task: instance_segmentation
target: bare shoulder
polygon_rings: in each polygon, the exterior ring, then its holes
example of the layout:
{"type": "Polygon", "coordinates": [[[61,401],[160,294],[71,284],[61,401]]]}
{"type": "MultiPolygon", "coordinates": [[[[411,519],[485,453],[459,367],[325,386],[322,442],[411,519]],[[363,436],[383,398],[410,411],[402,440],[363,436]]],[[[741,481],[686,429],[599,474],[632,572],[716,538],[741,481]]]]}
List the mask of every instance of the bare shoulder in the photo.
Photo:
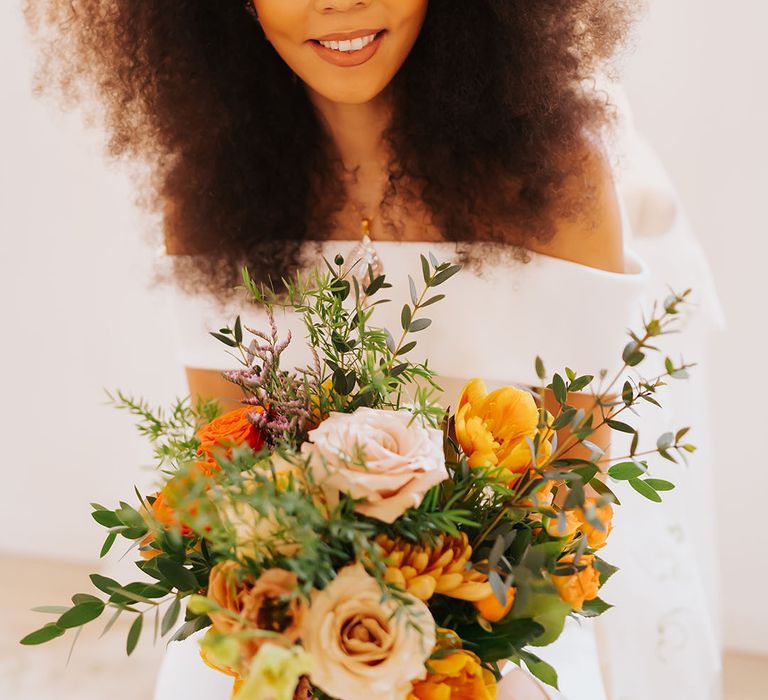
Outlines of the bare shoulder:
{"type": "Polygon", "coordinates": [[[609,158],[601,144],[590,141],[576,157],[581,165],[575,170],[580,172],[568,181],[567,188],[586,188],[590,193],[589,203],[573,218],[556,220],[556,235],[547,243],[533,242],[528,247],[535,252],[568,260],[587,266],[614,272],[625,272],[625,264],[621,213],[614,185],[613,174],[609,158]]]}
{"type": "Polygon", "coordinates": [[[166,198],[163,202],[163,213],[162,217],[163,235],[166,255],[172,256],[183,255],[184,251],[180,240],[175,203],[170,199],[166,198]]]}

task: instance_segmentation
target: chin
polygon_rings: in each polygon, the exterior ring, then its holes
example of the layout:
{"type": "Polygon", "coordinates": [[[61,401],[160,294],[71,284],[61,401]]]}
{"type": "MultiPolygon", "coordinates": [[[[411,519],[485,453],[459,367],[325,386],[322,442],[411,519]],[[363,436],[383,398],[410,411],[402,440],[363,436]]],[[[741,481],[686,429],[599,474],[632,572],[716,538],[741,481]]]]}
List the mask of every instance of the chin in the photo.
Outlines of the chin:
{"type": "Polygon", "coordinates": [[[322,80],[304,81],[308,88],[326,100],[337,104],[358,105],[370,102],[380,96],[387,88],[391,81],[381,77],[377,80],[369,76],[365,79],[345,80],[322,80]]]}

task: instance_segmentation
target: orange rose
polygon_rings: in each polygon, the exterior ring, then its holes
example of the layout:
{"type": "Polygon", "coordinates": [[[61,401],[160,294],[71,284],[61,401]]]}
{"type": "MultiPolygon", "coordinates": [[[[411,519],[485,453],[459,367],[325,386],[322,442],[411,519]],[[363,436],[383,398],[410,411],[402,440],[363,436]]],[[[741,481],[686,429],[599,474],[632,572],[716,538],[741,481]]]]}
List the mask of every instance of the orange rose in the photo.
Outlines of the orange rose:
{"type": "MultiPolygon", "coordinates": [[[[551,579],[562,599],[572,606],[574,610],[581,610],[585,602],[597,598],[600,585],[600,574],[593,566],[594,555],[581,555],[577,567],[578,571],[564,575],[552,575],[551,579]]],[[[558,565],[563,564],[573,564],[575,555],[567,555],[558,561],[558,565]]]]}
{"type": "Polygon", "coordinates": [[[490,622],[498,622],[507,616],[513,607],[516,591],[515,587],[509,587],[506,594],[504,606],[500,602],[494,593],[479,601],[473,603],[481,617],[490,622]]]}
{"type": "Polygon", "coordinates": [[[587,538],[589,546],[593,549],[599,549],[605,546],[608,537],[613,528],[612,522],[613,514],[612,506],[609,503],[599,507],[596,506],[596,499],[592,498],[585,501],[585,510],[579,509],[578,514],[581,521],[580,529],[587,538]],[[593,508],[592,518],[602,523],[603,529],[599,529],[586,520],[586,511],[590,511],[593,508]]]}
{"type": "Polygon", "coordinates": [[[249,414],[264,413],[265,409],[260,406],[245,406],[223,414],[216,418],[198,432],[196,436],[201,443],[197,453],[205,457],[203,464],[214,471],[219,470],[215,458],[215,448],[226,448],[227,457],[231,456],[233,447],[247,444],[255,451],[261,450],[264,445],[264,439],[262,434],[251,422],[248,418],[249,414]]]}
{"type": "Polygon", "coordinates": [[[545,518],[544,521],[546,531],[549,536],[555,538],[571,538],[579,529],[584,521],[580,518],[580,513],[574,510],[561,511],[563,516],[563,521],[560,517],[552,518],[545,518]]]}
{"type": "MultiPolygon", "coordinates": [[[[294,573],[278,568],[265,570],[257,580],[248,577],[238,580],[239,565],[231,560],[214,565],[209,575],[208,597],[222,608],[242,616],[244,622],[221,612],[209,613],[214,630],[225,635],[251,627],[281,634],[287,644],[296,642],[300,635],[299,628],[303,622],[307,607],[305,601],[298,597],[290,597],[296,588],[298,581],[294,573]]],[[[273,643],[280,643],[275,637],[253,637],[244,643],[244,654],[246,661],[256,654],[261,645],[267,640],[273,643]]]]}
{"type": "MultiPolygon", "coordinates": [[[[151,518],[147,520],[151,530],[145,538],[141,540],[140,546],[145,547],[151,544],[156,538],[159,523],[162,531],[176,529],[185,537],[193,534],[192,528],[184,522],[184,513],[179,513],[179,504],[183,505],[185,512],[191,516],[196,516],[198,509],[197,501],[186,502],[184,495],[189,492],[196,481],[210,474],[202,468],[201,463],[196,463],[196,467],[201,471],[192,470],[174,475],[165,485],[162,490],[154,495],[154,501],[151,507],[151,518]]],[[[140,551],[141,556],[146,559],[150,559],[159,554],[159,550],[149,550],[145,549],[140,551]]]]}

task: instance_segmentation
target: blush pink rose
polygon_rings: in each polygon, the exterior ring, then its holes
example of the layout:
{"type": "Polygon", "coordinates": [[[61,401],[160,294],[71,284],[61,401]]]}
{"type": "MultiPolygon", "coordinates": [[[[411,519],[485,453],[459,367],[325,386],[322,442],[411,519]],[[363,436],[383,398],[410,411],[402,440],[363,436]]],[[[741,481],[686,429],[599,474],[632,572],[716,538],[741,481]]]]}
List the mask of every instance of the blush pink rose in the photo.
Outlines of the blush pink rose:
{"type": "Polygon", "coordinates": [[[356,506],[356,512],[391,524],[408,509],[419,505],[430,488],[448,478],[443,450],[443,434],[439,430],[422,426],[412,415],[404,411],[383,410],[360,407],[352,414],[333,413],[315,429],[309,432],[309,441],[302,446],[302,452],[308,459],[309,468],[315,480],[331,499],[340,492],[364,501],[356,506]]]}

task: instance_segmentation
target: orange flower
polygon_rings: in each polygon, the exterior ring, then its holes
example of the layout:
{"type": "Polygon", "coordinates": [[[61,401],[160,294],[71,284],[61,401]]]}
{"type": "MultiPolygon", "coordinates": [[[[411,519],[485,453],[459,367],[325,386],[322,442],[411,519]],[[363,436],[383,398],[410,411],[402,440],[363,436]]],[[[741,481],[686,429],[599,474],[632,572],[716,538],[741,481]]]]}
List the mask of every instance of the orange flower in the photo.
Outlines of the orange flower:
{"type": "Polygon", "coordinates": [[[561,511],[564,521],[559,518],[545,518],[544,522],[546,531],[549,536],[555,538],[570,538],[581,528],[583,521],[578,511],[574,510],[565,510],[561,511]]]}
{"type": "Polygon", "coordinates": [[[495,594],[493,594],[479,601],[473,603],[481,617],[490,622],[498,622],[507,616],[513,607],[516,591],[515,587],[508,587],[504,605],[501,604],[495,594]]]}
{"type": "MultiPolygon", "coordinates": [[[[581,555],[577,567],[578,571],[564,575],[552,575],[551,579],[562,599],[572,606],[574,610],[581,610],[585,602],[597,598],[600,585],[600,573],[593,567],[594,555],[581,555]]],[[[573,564],[575,555],[567,555],[558,561],[558,565],[563,564],[573,564]]]]}
{"type": "Polygon", "coordinates": [[[167,496],[164,491],[160,491],[156,495],[154,503],[152,505],[152,512],[155,519],[166,529],[180,528],[182,535],[187,536],[191,534],[191,530],[187,525],[180,523],[176,514],[169,504],[167,496]]]}
{"type": "MultiPolygon", "coordinates": [[[[459,400],[455,420],[456,435],[471,467],[501,467],[512,473],[523,472],[534,466],[530,448],[527,439],[533,440],[538,432],[539,410],[531,393],[509,386],[488,393],[484,381],[474,378],[465,387],[459,400]]],[[[537,462],[542,463],[551,455],[551,444],[549,439],[541,440],[537,462]]]]}
{"type": "Polygon", "coordinates": [[[492,673],[481,666],[479,658],[471,652],[461,649],[456,650],[427,662],[428,674],[425,680],[414,683],[407,700],[494,700],[496,696],[496,680],[492,673]]]}
{"type": "MultiPolygon", "coordinates": [[[[248,623],[254,628],[280,633],[288,644],[297,641],[307,608],[305,601],[298,597],[291,597],[297,586],[297,578],[294,573],[278,568],[265,570],[257,580],[248,577],[238,580],[239,565],[231,560],[214,565],[209,576],[208,597],[223,609],[236,613],[244,618],[245,623],[222,612],[209,613],[213,627],[217,632],[225,634],[246,629],[248,623]]],[[[243,643],[246,660],[251,658],[265,641],[280,642],[274,637],[254,637],[243,643]]]]}
{"type": "Polygon", "coordinates": [[[245,406],[223,414],[216,418],[198,432],[196,436],[201,442],[198,453],[204,457],[204,461],[199,464],[205,473],[209,469],[216,472],[218,468],[215,458],[215,448],[225,448],[227,457],[231,456],[233,447],[248,444],[255,451],[261,450],[264,445],[264,439],[262,434],[251,422],[248,418],[248,414],[264,413],[265,409],[260,406],[245,406]]]}
{"type": "MultiPolygon", "coordinates": [[[[201,468],[201,463],[195,463],[200,471],[192,470],[177,474],[167,481],[163,489],[155,494],[148,523],[151,531],[140,542],[140,547],[146,547],[153,543],[159,531],[177,530],[185,537],[192,535],[194,530],[183,520],[184,513],[179,514],[179,504],[183,505],[184,511],[191,516],[195,516],[198,511],[197,501],[185,502],[184,494],[189,493],[195,481],[211,474],[201,468]]],[[[150,559],[159,554],[159,550],[154,549],[141,549],[140,554],[145,559],[150,559]]]]}
{"type": "Polygon", "coordinates": [[[593,549],[599,549],[605,546],[608,537],[613,528],[612,521],[613,515],[613,511],[612,507],[609,503],[602,506],[596,507],[596,498],[589,498],[585,503],[585,510],[579,509],[578,514],[581,521],[580,529],[587,538],[589,546],[593,549]],[[603,526],[602,530],[596,527],[586,520],[586,511],[589,511],[593,509],[592,517],[600,522],[603,526]]]}

